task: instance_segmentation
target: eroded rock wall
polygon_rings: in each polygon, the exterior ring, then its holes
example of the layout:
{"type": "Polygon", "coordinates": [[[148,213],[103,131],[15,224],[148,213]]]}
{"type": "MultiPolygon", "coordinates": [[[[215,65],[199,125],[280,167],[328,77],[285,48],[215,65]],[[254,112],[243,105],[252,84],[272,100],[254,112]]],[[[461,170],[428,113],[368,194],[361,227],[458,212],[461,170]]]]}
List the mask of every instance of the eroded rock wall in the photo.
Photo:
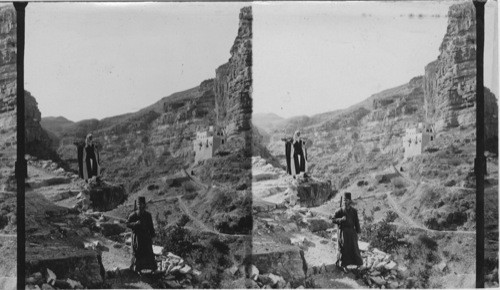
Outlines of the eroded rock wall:
{"type": "Polygon", "coordinates": [[[9,5],[0,8],[0,150],[15,150],[16,140],[16,56],[17,47],[16,42],[16,16],[14,7],[9,5]]]}
{"type": "Polygon", "coordinates": [[[461,126],[475,126],[476,122],[475,116],[476,72],[476,29],[475,10],[472,3],[453,4],[449,9],[447,30],[439,49],[440,53],[437,60],[433,61],[425,67],[424,89],[425,97],[425,106],[428,119],[435,124],[437,130],[461,126]]]}
{"type": "Polygon", "coordinates": [[[238,34],[230,51],[231,56],[228,62],[220,67],[216,70],[215,88],[215,102],[217,118],[218,123],[227,129],[229,135],[237,134],[242,131],[247,131],[251,129],[252,99],[251,95],[252,89],[252,19],[253,19],[251,7],[244,7],[241,11],[239,16],[240,20],[238,34]]]}

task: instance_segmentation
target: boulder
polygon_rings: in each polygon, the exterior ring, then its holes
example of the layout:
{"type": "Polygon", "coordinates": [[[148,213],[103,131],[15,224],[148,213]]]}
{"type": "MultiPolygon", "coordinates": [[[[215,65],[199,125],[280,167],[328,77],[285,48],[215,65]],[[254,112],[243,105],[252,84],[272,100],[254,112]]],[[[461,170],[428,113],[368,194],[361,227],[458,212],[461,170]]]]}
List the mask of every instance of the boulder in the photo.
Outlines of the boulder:
{"type": "Polygon", "coordinates": [[[47,283],[51,284],[52,286],[53,284],[57,278],[56,274],[53,271],[48,268],[47,269],[47,283]]]}
{"type": "Polygon", "coordinates": [[[366,242],[360,241],[358,241],[358,246],[360,251],[364,251],[363,252],[368,250],[370,244],[366,242]]]}
{"type": "Polygon", "coordinates": [[[115,208],[126,200],[127,196],[123,185],[118,185],[102,182],[91,187],[88,192],[90,199],[92,208],[101,211],[107,211],[111,210],[115,208]]]}
{"type": "Polygon", "coordinates": [[[190,266],[186,265],[180,269],[179,272],[182,274],[186,274],[191,272],[192,268],[190,266]]]}
{"type": "Polygon", "coordinates": [[[248,273],[248,277],[254,280],[257,280],[259,275],[259,270],[256,266],[252,265],[249,268],[248,273]]]}
{"type": "Polygon", "coordinates": [[[391,261],[385,265],[384,266],[385,269],[390,270],[394,269],[397,265],[394,261],[391,261]]]}
{"type": "Polygon", "coordinates": [[[319,206],[323,204],[334,196],[334,192],[331,185],[331,181],[324,181],[311,178],[306,179],[302,179],[297,186],[297,196],[299,200],[299,205],[306,207],[315,207],[319,206]]]}
{"type": "Polygon", "coordinates": [[[378,276],[373,276],[375,277],[370,277],[371,280],[376,284],[380,286],[385,285],[386,283],[386,282],[382,277],[378,276]]]}
{"type": "Polygon", "coordinates": [[[269,273],[269,278],[271,281],[271,286],[273,286],[277,285],[280,281],[284,281],[283,277],[276,275],[275,275],[271,273],[270,275],[269,273]]]}
{"type": "Polygon", "coordinates": [[[270,248],[261,245],[255,242],[252,251],[252,262],[261,272],[268,273],[275,273],[286,280],[291,282],[293,287],[303,284],[306,276],[306,271],[307,267],[304,260],[302,251],[298,246],[282,245],[277,245],[276,247],[270,248]]]}

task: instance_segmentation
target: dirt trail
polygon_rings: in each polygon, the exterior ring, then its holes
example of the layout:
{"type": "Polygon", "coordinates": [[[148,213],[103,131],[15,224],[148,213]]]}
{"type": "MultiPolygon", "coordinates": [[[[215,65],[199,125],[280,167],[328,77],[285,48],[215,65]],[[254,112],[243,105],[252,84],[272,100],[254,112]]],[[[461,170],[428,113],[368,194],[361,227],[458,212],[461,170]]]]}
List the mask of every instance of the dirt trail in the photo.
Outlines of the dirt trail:
{"type": "Polygon", "coordinates": [[[183,202],[181,196],[177,197],[178,202],[181,209],[195,224],[198,228],[198,230],[202,232],[211,233],[222,236],[229,237],[251,237],[251,235],[232,234],[228,234],[222,233],[216,230],[217,229],[212,229],[210,228],[195,216],[193,215],[184,202],[183,202]]]}
{"type": "Polygon", "coordinates": [[[476,234],[476,232],[474,231],[452,230],[436,230],[430,229],[421,225],[417,224],[412,218],[405,214],[401,211],[398,205],[394,200],[391,195],[390,192],[386,192],[386,194],[389,204],[393,210],[393,211],[397,213],[399,217],[403,220],[406,225],[412,228],[415,228],[431,232],[438,233],[442,233],[463,234],[476,234]]]}

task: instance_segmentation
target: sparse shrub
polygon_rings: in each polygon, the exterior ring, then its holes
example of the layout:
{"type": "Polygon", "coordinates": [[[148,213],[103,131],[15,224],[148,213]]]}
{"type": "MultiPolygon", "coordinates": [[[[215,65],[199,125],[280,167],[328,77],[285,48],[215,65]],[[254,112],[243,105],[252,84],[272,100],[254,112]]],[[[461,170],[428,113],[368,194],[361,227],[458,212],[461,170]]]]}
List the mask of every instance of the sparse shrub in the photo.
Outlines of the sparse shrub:
{"type": "Polygon", "coordinates": [[[406,183],[404,179],[405,178],[400,177],[396,177],[391,180],[392,185],[397,189],[401,189],[406,187],[406,183]]]}
{"type": "Polygon", "coordinates": [[[405,188],[399,188],[401,189],[397,189],[392,192],[392,194],[393,194],[399,197],[400,196],[404,195],[406,193],[407,189],[405,188]]]}
{"type": "Polygon", "coordinates": [[[190,193],[195,192],[196,190],[196,186],[191,182],[185,182],[184,184],[183,182],[183,187],[185,191],[185,192],[190,193]]]}
{"type": "Polygon", "coordinates": [[[375,223],[367,223],[362,231],[361,236],[363,240],[369,241],[372,246],[380,249],[386,252],[393,252],[403,243],[398,240],[403,239],[403,233],[399,232],[396,226],[388,223],[384,218],[381,222],[375,223]]]}
{"type": "Polygon", "coordinates": [[[439,148],[435,147],[427,147],[424,151],[424,152],[433,153],[439,151],[439,148]]]}
{"type": "Polygon", "coordinates": [[[374,188],[375,187],[371,186],[366,190],[369,192],[370,192],[374,190],[374,188]]]}
{"type": "Polygon", "coordinates": [[[449,159],[448,164],[455,167],[456,166],[458,166],[463,163],[462,162],[459,158],[451,158],[453,159],[449,159]]]}
{"type": "Polygon", "coordinates": [[[360,187],[365,186],[369,184],[368,181],[360,180],[362,181],[358,181],[357,183],[357,186],[360,187]]]}
{"type": "Polygon", "coordinates": [[[372,211],[373,210],[375,212],[380,210],[380,206],[376,205],[378,206],[373,207],[372,211]]]}
{"type": "Polygon", "coordinates": [[[395,212],[391,210],[390,210],[386,212],[385,221],[389,223],[393,222],[398,218],[398,214],[395,212]]]}
{"type": "Polygon", "coordinates": [[[431,238],[422,233],[412,242],[399,247],[396,252],[396,255],[399,260],[404,260],[412,267],[408,267],[409,271],[406,275],[409,277],[418,277],[418,279],[408,279],[404,288],[429,288],[429,279],[432,274],[432,267],[440,261],[437,251],[437,243],[431,238]]]}
{"type": "Polygon", "coordinates": [[[456,185],[456,181],[452,179],[450,180],[449,180],[446,182],[445,182],[444,186],[451,187],[456,185]]]}
{"type": "Polygon", "coordinates": [[[187,200],[194,200],[198,195],[196,191],[194,192],[187,192],[186,195],[185,193],[183,197],[187,200]]]}

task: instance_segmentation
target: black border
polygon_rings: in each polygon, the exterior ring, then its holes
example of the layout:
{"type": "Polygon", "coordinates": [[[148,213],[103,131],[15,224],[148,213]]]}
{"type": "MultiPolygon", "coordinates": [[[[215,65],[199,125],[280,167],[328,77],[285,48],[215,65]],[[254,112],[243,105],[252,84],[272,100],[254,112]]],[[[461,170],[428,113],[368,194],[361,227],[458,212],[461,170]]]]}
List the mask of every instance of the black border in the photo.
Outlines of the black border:
{"type": "Polygon", "coordinates": [[[16,12],[17,26],[16,30],[17,38],[17,96],[17,158],[15,165],[15,173],[17,181],[17,269],[17,289],[25,289],[25,199],[25,179],[27,176],[27,164],[25,158],[25,122],[24,117],[25,113],[24,100],[24,68],[25,26],[25,8],[28,2],[13,2],[16,12]]]}
{"type": "Polygon", "coordinates": [[[474,3],[476,15],[476,154],[475,163],[476,185],[476,288],[484,288],[484,211],[484,186],[485,166],[486,164],[484,154],[485,145],[484,134],[484,86],[483,82],[484,76],[483,68],[484,54],[484,8],[486,1],[479,1],[475,0],[474,3]]]}

